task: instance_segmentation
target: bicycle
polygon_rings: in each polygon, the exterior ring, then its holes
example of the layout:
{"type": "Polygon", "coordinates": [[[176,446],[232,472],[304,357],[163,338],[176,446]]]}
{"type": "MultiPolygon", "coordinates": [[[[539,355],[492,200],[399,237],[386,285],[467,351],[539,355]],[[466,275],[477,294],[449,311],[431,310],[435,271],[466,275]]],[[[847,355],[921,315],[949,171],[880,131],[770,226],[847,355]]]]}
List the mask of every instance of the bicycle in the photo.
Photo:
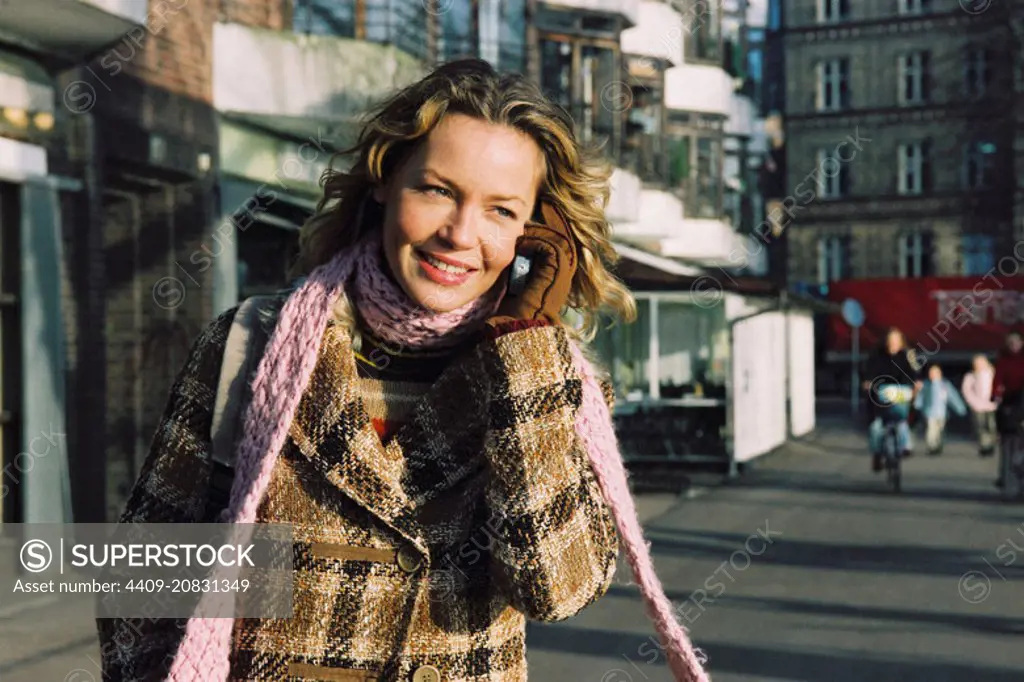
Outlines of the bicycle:
{"type": "Polygon", "coordinates": [[[901,492],[902,478],[901,474],[902,450],[900,446],[900,428],[908,419],[910,406],[914,393],[914,387],[894,384],[885,384],[878,387],[880,415],[884,429],[880,445],[880,449],[883,459],[888,483],[896,493],[901,492]]]}

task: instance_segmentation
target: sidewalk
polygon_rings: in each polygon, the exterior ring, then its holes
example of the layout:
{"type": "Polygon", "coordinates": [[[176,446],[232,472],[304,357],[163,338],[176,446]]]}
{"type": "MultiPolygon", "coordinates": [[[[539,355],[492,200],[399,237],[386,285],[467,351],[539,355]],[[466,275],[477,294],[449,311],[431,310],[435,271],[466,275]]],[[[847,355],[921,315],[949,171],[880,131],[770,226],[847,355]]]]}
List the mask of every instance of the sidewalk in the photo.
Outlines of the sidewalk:
{"type": "MultiPolygon", "coordinates": [[[[713,682],[1018,682],[1024,678],[1024,549],[1024,505],[999,502],[994,485],[996,460],[979,458],[968,441],[952,442],[941,457],[916,456],[905,463],[903,494],[889,493],[882,477],[871,473],[863,436],[840,418],[828,418],[813,438],[790,444],[750,469],[738,482],[694,493],[646,524],[660,577],[697,646],[706,651],[713,682]]],[[[545,682],[672,682],[652,635],[627,566],[621,565],[610,593],[574,620],[529,626],[530,679],[545,682]]]]}
{"type": "MultiPolygon", "coordinates": [[[[828,418],[813,438],[790,444],[753,466],[736,482],[711,488],[692,488],[685,496],[639,495],[638,506],[652,544],[658,573],[697,645],[708,654],[714,682],[1018,682],[1024,678],[1024,569],[1024,548],[1024,534],[1024,505],[1000,503],[993,485],[995,460],[977,458],[968,442],[953,443],[939,459],[919,455],[906,462],[903,495],[889,493],[882,478],[870,472],[863,436],[836,418],[828,418]]],[[[609,594],[576,618],[559,624],[531,624],[528,636],[530,679],[535,682],[671,682],[624,561],[609,594]]],[[[99,682],[98,651],[89,596],[61,595],[59,602],[40,602],[17,613],[0,614],[0,682],[99,682]]]]}

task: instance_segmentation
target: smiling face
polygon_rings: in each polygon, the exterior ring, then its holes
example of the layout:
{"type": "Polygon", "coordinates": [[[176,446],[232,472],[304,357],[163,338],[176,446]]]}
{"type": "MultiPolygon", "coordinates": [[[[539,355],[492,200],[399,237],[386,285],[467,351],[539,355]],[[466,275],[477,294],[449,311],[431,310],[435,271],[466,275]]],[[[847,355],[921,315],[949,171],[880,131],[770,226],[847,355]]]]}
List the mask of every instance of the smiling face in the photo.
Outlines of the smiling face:
{"type": "Polygon", "coordinates": [[[373,196],[385,206],[383,230],[384,251],[391,271],[408,296],[422,306],[440,313],[460,308],[488,292],[514,259],[516,242],[531,215],[544,169],[544,158],[537,143],[523,132],[460,114],[449,114],[436,126],[384,186],[376,188],[373,196]]]}

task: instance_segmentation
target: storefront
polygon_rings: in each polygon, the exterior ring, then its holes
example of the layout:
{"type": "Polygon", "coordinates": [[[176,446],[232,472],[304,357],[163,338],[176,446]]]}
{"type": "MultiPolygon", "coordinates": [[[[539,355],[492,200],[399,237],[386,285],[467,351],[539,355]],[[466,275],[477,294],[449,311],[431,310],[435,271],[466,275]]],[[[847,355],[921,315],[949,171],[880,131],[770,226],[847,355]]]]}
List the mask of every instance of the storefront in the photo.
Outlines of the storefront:
{"type": "Polygon", "coordinates": [[[789,438],[802,436],[814,429],[814,327],[810,311],[797,306],[785,296],[727,278],[692,271],[679,263],[619,246],[624,259],[620,269],[636,295],[639,316],[633,325],[615,325],[595,338],[595,347],[610,372],[617,398],[615,415],[620,443],[628,462],[638,465],[672,462],[689,470],[702,470],[733,474],[744,463],[774,450],[789,438]]]}
{"type": "Polygon", "coordinates": [[[72,182],[49,176],[46,146],[55,128],[54,91],[48,74],[42,66],[28,58],[0,50],[0,381],[0,465],[2,469],[0,522],[63,522],[71,519],[67,452],[63,441],[52,436],[65,431],[65,339],[61,302],[62,230],[59,190],[72,182]],[[39,437],[49,435],[56,445],[45,447],[39,437]]]}
{"type": "Polygon", "coordinates": [[[214,268],[214,306],[216,313],[228,309],[247,297],[279,290],[288,280],[288,274],[297,256],[299,229],[315,208],[322,191],[317,182],[330,161],[332,147],[314,135],[301,142],[274,136],[229,119],[222,119],[220,126],[221,177],[219,181],[221,218],[219,226],[214,230],[217,253],[210,258],[214,268]]]}

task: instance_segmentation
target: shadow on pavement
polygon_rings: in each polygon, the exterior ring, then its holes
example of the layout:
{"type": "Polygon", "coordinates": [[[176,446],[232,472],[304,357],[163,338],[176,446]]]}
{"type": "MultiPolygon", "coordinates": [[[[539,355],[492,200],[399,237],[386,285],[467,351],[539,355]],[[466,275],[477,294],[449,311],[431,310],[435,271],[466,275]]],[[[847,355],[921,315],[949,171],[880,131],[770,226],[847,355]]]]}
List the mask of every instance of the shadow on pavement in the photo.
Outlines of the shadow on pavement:
{"type": "MultiPolygon", "coordinates": [[[[705,604],[720,607],[733,607],[741,609],[804,614],[808,615],[893,621],[897,623],[922,624],[967,630],[999,635],[1024,635],[1024,618],[1012,618],[997,616],[985,616],[881,607],[867,607],[838,603],[778,598],[764,598],[723,595],[717,598],[705,594],[697,596],[705,604]]],[[[637,589],[619,585],[612,585],[607,595],[627,599],[637,599],[637,589]]],[[[695,593],[691,592],[666,592],[669,599],[676,604],[682,604],[695,593]]]]}
{"type": "MultiPolygon", "coordinates": [[[[775,539],[772,548],[757,557],[758,563],[815,569],[837,569],[847,571],[859,571],[959,577],[972,569],[986,570],[990,567],[978,550],[882,544],[858,545],[809,541],[784,536],[775,539]]],[[[750,535],[652,527],[646,530],[654,555],[683,556],[690,558],[709,557],[727,561],[731,552],[742,551],[750,535]],[[666,536],[685,536],[684,540],[666,536]]],[[[1024,565],[1011,565],[998,568],[1009,577],[1024,578],[1024,565]]]]}
{"type": "MultiPolygon", "coordinates": [[[[753,487],[793,492],[841,493],[847,495],[881,496],[890,498],[952,500],[989,503],[1016,504],[1011,502],[1002,503],[998,491],[993,484],[990,492],[979,490],[977,479],[964,479],[965,483],[974,484],[975,489],[959,489],[955,487],[940,487],[934,477],[925,472],[915,480],[914,471],[903,470],[903,491],[895,494],[887,485],[881,473],[873,480],[860,480],[842,476],[827,477],[836,480],[835,484],[824,483],[821,475],[802,475],[789,471],[754,471],[751,475],[737,480],[728,486],[735,488],[753,487]]],[[[865,472],[869,473],[867,460],[865,460],[865,472]]],[[[995,481],[995,472],[991,478],[995,481]]],[[[1020,508],[1024,513],[1024,504],[1020,508]]]]}
{"type": "MultiPolygon", "coordinates": [[[[696,641],[698,645],[710,658],[708,669],[712,677],[725,672],[798,682],[939,682],[1020,682],[1021,674],[1019,670],[935,660],[931,658],[892,658],[872,657],[871,653],[824,649],[813,652],[771,649],[750,645],[696,641]]],[[[665,671],[664,680],[669,678],[663,659],[649,637],[623,634],[608,630],[583,629],[564,626],[539,628],[531,625],[530,630],[538,629],[530,639],[530,649],[555,651],[574,655],[608,657],[610,670],[600,679],[631,680],[646,679],[645,667],[652,666],[651,673],[659,668],[665,671]],[[627,675],[609,675],[618,669],[627,675]]]]}

